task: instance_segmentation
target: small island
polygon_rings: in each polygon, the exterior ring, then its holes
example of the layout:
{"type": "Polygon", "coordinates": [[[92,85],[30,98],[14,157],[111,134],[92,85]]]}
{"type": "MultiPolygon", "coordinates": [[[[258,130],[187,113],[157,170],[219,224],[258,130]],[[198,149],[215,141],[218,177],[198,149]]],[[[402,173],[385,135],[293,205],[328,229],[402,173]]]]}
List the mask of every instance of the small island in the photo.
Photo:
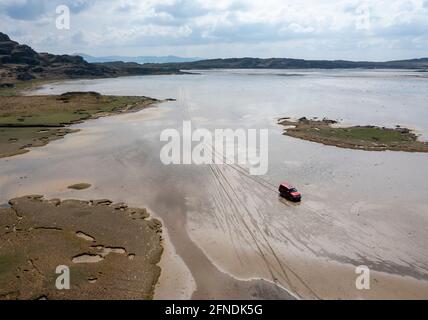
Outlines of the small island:
{"type": "Polygon", "coordinates": [[[385,151],[428,152],[428,142],[418,141],[418,136],[409,129],[398,126],[395,128],[380,127],[367,125],[363,126],[341,127],[337,126],[338,122],[334,120],[326,119],[319,120],[315,118],[311,120],[305,117],[295,120],[287,117],[279,119],[278,123],[285,127],[283,134],[292,137],[342,148],[355,149],[370,151],[385,151]]]}
{"type": "Polygon", "coordinates": [[[79,130],[69,128],[70,125],[84,121],[114,114],[129,112],[135,112],[152,105],[159,100],[146,97],[132,96],[105,96],[95,92],[70,92],[59,95],[42,96],[38,95],[31,96],[22,94],[22,89],[31,87],[30,85],[26,87],[4,88],[0,89],[0,158],[16,155],[28,152],[28,148],[43,146],[51,141],[63,138],[67,134],[76,132],[79,130]]]}

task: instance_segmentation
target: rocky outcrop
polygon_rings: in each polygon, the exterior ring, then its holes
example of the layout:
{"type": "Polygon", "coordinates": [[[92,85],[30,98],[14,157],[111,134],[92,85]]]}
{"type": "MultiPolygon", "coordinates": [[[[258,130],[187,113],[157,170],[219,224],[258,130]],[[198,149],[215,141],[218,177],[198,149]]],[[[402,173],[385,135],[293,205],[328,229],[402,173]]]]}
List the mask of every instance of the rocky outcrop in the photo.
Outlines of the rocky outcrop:
{"type": "Polygon", "coordinates": [[[5,34],[0,32],[0,42],[5,42],[10,41],[10,40],[9,36],[5,34]]]}
{"type": "Polygon", "coordinates": [[[16,42],[11,40],[6,34],[0,33],[0,63],[21,64],[32,65],[36,65],[41,64],[37,53],[33,49],[26,45],[21,45],[16,42]]]}
{"type": "Polygon", "coordinates": [[[46,53],[38,53],[29,46],[20,44],[10,39],[8,35],[0,32],[0,83],[6,83],[36,79],[84,78],[113,77],[131,75],[140,75],[174,73],[179,73],[178,68],[161,68],[145,67],[136,63],[117,63],[99,64],[89,63],[79,56],[75,55],[57,55],[46,53]]]}
{"type": "Polygon", "coordinates": [[[37,78],[44,78],[51,77],[55,78],[64,77],[68,78],[79,77],[91,77],[116,76],[119,72],[110,68],[88,63],[81,56],[57,55],[46,53],[38,53],[30,47],[11,40],[6,34],[0,33],[0,63],[8,72],[4,77],[13,77],[19,81],[25,81],[37,78]]]}

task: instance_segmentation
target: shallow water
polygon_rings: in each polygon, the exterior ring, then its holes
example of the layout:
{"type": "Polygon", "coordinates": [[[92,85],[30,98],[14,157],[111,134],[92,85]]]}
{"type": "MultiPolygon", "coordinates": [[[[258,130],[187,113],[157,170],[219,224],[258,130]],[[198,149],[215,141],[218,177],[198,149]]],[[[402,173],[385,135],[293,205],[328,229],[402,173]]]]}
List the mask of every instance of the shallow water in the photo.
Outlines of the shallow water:
{"type": "MultiPolygon", "coordinates": [[[[428,137],[428,79],[413,71],[343,71],[219,70],[201,72],[197,75],[132,77],[113,79],[70,81],[46,86],[37,92],[43,94],[91,90],[105,94],[144,95],[160,99],[173,98],[179,99],[141,112],[99,119],[77,125],[82,131],[21,156],[0,160],[0,202],[5,202],[13,196],[35,193],[58,197],[107,198],[149,208],[164,221],[177,254],[191,272],[196,284],[195,297],[229,297],[229,290],[245,290],[238,286],[226,289],[210,280],[210,274],[214,280],[228,276],[243,280],[264,279],[305,298],[335,298],[414,297],[428,297],[428,233],[428,179],[427,154],[395,152],[371,152],[341,149],[283,136],[275,119],[286,116],[325,117],[342,120],[345,124],[402,125],[417,129],[424,137],[428,137]],[[182,121],[190,118],[195,128],[269,128],[269,171],[264,177],[256,178],[243,174],[238,166],[202,166],[188,165],[166,166],[160,162],[160,132],[167,128],[181,128],[182,121]],[[283,179],[295,184],[303,194],[303,202],[295,205],[279,199],[275,188],[283,179]],[[355,265],[368,265],[377,276],[370,292],[355,290],[355,265]],[[67,185],[89,181],[94,187],[83,192],[69,191],[67,185]],[[398,285],[403,289],[397,293],[392,284],[398,285]]],[[[270,290],[264,291],[266,297],[279,297],[270,290]]]]}

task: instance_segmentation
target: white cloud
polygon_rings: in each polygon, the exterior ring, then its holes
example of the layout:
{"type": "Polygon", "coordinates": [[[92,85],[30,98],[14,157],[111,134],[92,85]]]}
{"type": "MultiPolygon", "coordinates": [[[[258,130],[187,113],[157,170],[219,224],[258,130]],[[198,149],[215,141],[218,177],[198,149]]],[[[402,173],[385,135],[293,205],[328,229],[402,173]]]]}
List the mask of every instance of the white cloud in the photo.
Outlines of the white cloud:
{"type": "Polygon", "coordinates": [[[31,44],[38,50],[60,52],[85,52],[93,54],[177,54],[209,57],[222,56],[287,56],[309,58],[335,58],[387,60],[397,58],[428,56],[428,0],[265,0],[261,1],[205,0],[80,0],[76,1],[16,0],[0,0],[0,29],[20,41],[31,44]],[[71,31],[55,30],[55,6],[57,2],[68,3],[72,10],[71,31]]]}

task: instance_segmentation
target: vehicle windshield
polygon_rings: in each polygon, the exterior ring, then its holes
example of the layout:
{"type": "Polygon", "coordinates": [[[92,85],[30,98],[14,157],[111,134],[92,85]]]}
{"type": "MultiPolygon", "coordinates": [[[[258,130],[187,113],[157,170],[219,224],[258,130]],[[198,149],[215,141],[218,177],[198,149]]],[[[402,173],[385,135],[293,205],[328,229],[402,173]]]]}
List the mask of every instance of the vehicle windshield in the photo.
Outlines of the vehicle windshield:
{"type": "Polygon", "coordinates": [[[296,188],[292,188],[288,190],[291,192],[298,192],[296,188]]]}

